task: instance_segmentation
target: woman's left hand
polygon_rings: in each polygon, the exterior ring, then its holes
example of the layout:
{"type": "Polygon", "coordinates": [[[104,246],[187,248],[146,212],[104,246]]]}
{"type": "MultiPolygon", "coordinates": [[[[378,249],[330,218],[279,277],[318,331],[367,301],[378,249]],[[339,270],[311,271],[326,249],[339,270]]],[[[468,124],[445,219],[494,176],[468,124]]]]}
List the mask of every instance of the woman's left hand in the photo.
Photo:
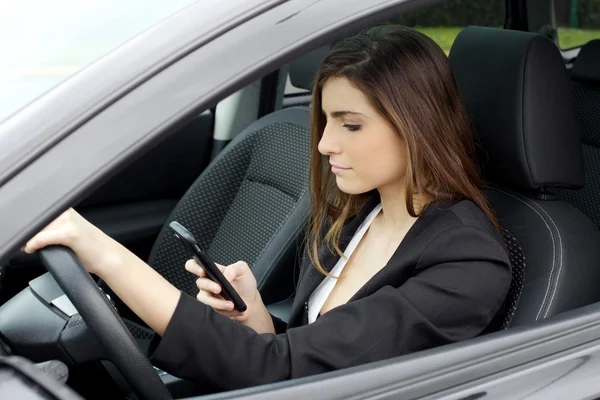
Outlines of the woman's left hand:
{"type": "Polygon", "coordinates": [[[108,269],[118,266],[120,262],[119,244],[89,222],[74,210],[70,208],[58,217],[26,243],[22,250],[29,254],[50,245],[62,245],[71,248],[88,272],[101,276],[108,269]]]}
{"type": "Polygon", "coordinates": [[[256,307],[263,306],[261,298],[257,288],[257,282],[255,277],[247,263],[239,261],[227,267],[216,264],[219,269],[238,294],[244,301],[249,309],[244,312],[240,312],[234,309],[234,305],[232,301],[225,300],[221,295],[222,287],[217,283],[208,278],[203,267],[198,264],[194,259],[189,259],[185,265],[185,269],[198,277],[196,284],[199,290],[197,300],[206,305],[212,308],[217,312],[227,317],[243,323],[247,322],[252,310],[256,307]]]}

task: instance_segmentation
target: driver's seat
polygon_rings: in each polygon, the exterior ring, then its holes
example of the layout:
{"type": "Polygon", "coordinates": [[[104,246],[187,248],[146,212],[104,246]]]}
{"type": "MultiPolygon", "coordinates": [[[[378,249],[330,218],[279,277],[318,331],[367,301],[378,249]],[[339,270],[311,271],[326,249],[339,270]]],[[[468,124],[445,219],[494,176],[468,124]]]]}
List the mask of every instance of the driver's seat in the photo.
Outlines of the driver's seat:
{"type": "Polygon", "coordinates": [[[551,188],[578,188],[584,184],[584,175],[580,135],[578,131],[570,82],[558,48],[551,40],[540,34],[480,27],[468,27],[459,34],[450,52],[450,63],[462,96],[472,116],[479,145],[484,176],[491,185],[488,197],[503,227],[507,230],[514,273],[505,324],[511,326],[529,323],[566,311],[600,301],[600,233],[592,222],[572,205],[556,198],[551,188]]]}
{"type": "MultiPolygon", "coordinates": [[[[185,248],[173,237],[168,228],[169,222],[176,220],[188,228],[217,263],[225,265],[241,260],[248,262],[256,278],[264,303],[269,304],[290,298],[294,290],[294,275],[300,258],[298,254],[309,214],[308,189],[308,175],[310,152],[309,108],[295,107],[274,112],[251,124],[226,147],[189,188],[165,222],[152,249],[148,263],[176,287],[194,296],[199,292],[195,284],[196,277],[185,270],[184,265],[190,257],[185,248]]],[[[154,333],[120,303],[126,325],[142,347],[146,347],[154,333]]],[[[309,89],[313,72],[293,67],[290,74],[295,86],[309,89]]]]}

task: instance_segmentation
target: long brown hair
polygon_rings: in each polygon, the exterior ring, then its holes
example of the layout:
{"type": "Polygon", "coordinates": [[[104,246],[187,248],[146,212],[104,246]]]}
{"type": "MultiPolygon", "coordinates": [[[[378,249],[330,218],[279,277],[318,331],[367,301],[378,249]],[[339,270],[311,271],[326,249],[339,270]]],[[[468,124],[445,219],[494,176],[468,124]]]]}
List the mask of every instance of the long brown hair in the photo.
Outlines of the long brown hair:
{"type": "Polygon", "coordinates": [[[406,146],[407,163],[406,170],[406,207],[411,216],[418,217],[427,204],[414,204],[415,195],[431,201],[469,199],[480,207],[498,230],[499,226],[483,192],[483,184],[475,159],[472,125],[462,101],[446,56],[440,47],[428,37],[412,29],[398,26],[384,26],[370,29],[336,43],[326,56],[317,71],[313,87],[311,113],[311,157],[310,168],[311,202],[311,221],[309,225],[309,257],[318,270],[327,275],[319,259],[318,252],[319,243],[324,241],[332,252],[343,254],[338,245],[342,228],[347,220],[356,215],[366,202],[368,194],[352,195],[341,192],[337,187],[332,173],[323,167],[323,159],[317,147],[325,128],[326,121],[321,109],[321,95],[323,86],[328,79],[343,77],[364,94],[379,113],[393,125],[406,146]]]}

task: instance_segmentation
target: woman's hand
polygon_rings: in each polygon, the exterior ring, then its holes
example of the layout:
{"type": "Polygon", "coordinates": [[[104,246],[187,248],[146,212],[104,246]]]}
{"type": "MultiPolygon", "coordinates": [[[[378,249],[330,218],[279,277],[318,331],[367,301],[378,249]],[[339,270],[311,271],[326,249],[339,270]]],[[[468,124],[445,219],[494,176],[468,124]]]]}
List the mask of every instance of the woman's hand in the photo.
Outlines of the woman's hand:
{"type": "MultiPolygon", "coordinates": [[[[234,309],[234,305],[232,301],[225,300],[221,294],[222,289],[220,285],[207,277],[205,271],[193,258],[186,262],[185,266],[186,270],[199,277],[196,281],[199,292],[197,296],[198,301],[202,302],[224,316],[234,319],[240,322],[246,322],[249,309],[242,313],[234,309]]],[[[260,296],[257,289],[257,282],[250,268],[245,262],[240,261],[226,267],[218,264],[217,266],[236,291],[248,306],[255,303],[260,296]]]]}
{"type": "Polygon", "coordinates": [[[50,245],[62,245],[71,248],[88,272],[101,276],[108,269],[119,265],[120,255],[120,246],[113,240],[71,208],[58,217],[26,243],[22,250],[29,254],[50,245]]]}
{"type": "Polygon", "coordinates": [[[180,291],[134,254],[85,219],[73,209],[69,209],[57,218],[31,239],[27,243],[22,249],[27,253],[32,253],[44,247],[51,245],[62,245],[71,248],[86,270],[101,277],[122,301],[156,332],[162,337],[174,313],[180,298],[180,291]]]}
{"type": "Polygon", "coordinates": [[[221,265],[216,264],[225,277],[247,305],[247,310],[242,313],[234,309],[234,305],[232,301],[225,300],[220,293],[222,289],[220,285],[207,277],[205,270],[192,259],[186,262],[185,267],[188,271],[199,277],[196,282],[199,289],[197,297],[198,301],[212,308],[217,312],[225,316],[252,328],[259,333],[274,333],[274,328],[272,320],[265,306],[257,289],[257,283],[253,273],[247,263],[240,261],[226,267],[221,265]]]}

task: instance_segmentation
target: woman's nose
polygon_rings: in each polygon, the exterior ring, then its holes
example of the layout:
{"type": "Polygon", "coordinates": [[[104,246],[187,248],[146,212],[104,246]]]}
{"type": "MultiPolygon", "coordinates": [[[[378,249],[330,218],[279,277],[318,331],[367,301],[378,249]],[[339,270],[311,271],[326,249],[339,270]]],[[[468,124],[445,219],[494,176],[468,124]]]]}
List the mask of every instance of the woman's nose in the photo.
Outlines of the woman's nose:
{"type": "Polygon", "coordinates": [[[318,150],[322,155],[326,155],[335,154],[340,152],[339,144],[335,138],[335,134],[331,128],[327,125],[326,125],[321,138],[318,145],[318,150]]]}

